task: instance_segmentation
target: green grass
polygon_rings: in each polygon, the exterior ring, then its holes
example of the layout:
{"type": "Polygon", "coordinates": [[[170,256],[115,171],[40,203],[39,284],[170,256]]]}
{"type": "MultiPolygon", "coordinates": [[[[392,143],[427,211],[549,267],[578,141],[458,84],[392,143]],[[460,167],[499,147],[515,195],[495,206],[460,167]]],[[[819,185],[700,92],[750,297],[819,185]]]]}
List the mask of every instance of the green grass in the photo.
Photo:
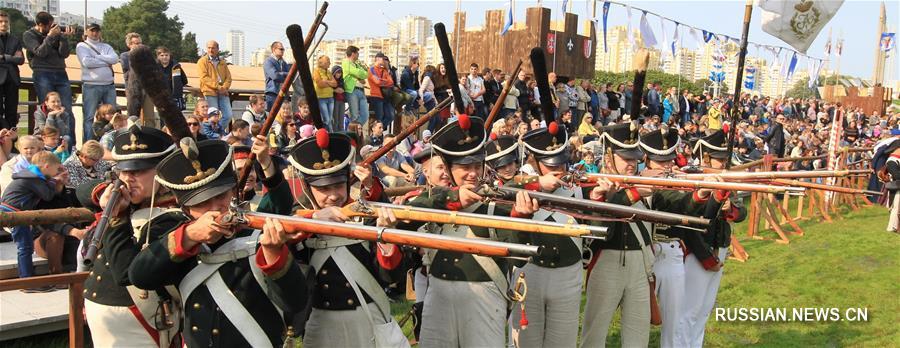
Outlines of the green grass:
{"type": "MultiPolygon", "coordinates": [[[[746,222],[736,226],[736,234],[751,257],[747,263],[728,260],[716,307],[727,308],[787,308],[789,317],[793,308],[820,307],[845,309],[859,307],[868,309],[868,322],[735,322],[717,321],[711,316],[707,326],[705,343],[707,347],[760,346],[826,346],[830,347],[853,346],[900,347],[900,264],[900,235],[884,231],[888,213],[883,207],[868,207],[856,212],[843,211],[833,224],[805,220],[799,224],[807,234],[801,237],[789,235],[792,243],[785,245],[763,240],[746,239],[746,222]]],[[[66,331],[2,343],[8,347],[64,347],[67,343],[66,331]]],[[[620,346],[618,313],[610,330],[609,347],[620,346]]],[[[392,305],[392,312],[398,321],[409,310],[410,302],[403,302],[392,305]]],[[[654,327],[651,333],[650,346],[658,346],[659,329],[654,327]]],[[[412,325],[411,320],[404,328],[404,332],[410,333],[412,325]]],[[[771,238],[775,233],[764,231],[759,234],[771,238]]]]}

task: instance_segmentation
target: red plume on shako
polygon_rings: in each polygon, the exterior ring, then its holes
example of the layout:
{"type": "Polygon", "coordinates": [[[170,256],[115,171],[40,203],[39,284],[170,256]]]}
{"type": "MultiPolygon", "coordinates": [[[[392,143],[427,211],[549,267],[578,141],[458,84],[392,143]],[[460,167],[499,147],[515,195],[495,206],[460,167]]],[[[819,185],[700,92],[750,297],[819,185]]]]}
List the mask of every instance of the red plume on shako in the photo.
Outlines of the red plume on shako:
{"type": "Polygon", "coordinates": [[[559,130],[559,127],[557,123],[558,122],[552,121],[548,126],[548,132],[552,135],[556,136],[559,130]]]}
{"type": "Polygon", "coordinates": [[[465,138],[458,141],[460,145],[468,143],[477,139],[472,137],[469,133],[472,125],[472,122],[469,115],[465,114],[459,114],[457,122],[462,132],[465,136],[465,138]]]}
{"type": "Polygon", "coordinates": [[[493,140],[497,140],[498,135],[496,133],[492,132],[490,135],[490,139],[493,140]]]}

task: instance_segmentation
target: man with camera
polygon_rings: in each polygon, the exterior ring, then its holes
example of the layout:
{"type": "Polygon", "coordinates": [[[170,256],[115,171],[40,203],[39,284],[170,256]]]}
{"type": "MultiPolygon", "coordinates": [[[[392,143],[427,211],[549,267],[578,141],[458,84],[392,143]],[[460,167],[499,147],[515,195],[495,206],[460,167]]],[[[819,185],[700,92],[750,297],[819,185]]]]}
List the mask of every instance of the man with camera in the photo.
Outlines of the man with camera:
{"type": "MultiPolygon", "coordinates": [[[[70,48],[68,38],[75,34],[74,27],[62,27],[56,24],[52,15],[42,11],[35,16],[35,26],[23,34],[23,43],[26,49],[29,64],[33,71],[33,79],[39,103],[43,103],[48,92],[55,91],[59,93],[62,102],[66,110],[72,110],[72,94],[68,77],[65,70],[65,59],[70,55],[70,48]]],[[[69,118],[68,123],[69,128],[68,135],[71,139],[75,139],[75,125],[74,118],[69,118]]]]}

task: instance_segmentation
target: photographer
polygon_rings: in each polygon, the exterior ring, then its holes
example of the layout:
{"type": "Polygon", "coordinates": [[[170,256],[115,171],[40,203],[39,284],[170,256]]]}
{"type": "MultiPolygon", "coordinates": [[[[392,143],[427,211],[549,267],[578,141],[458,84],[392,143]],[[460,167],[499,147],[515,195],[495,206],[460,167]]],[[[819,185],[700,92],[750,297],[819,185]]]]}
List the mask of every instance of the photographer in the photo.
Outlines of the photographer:
{"type": "MultiPolygon", "coordinates": [[[[69,56],[70,50],[68,38],[76,33],[73,27],[61,27],[54,23],[54,17],[46,12],[39,12],[35,18],[35,26],[23,34],[23,42],[26,49],[29,64],[33,71],[33,79],[39,103],[44,103],[49,92],[54,91],[58,93],[65,109],[72,110],[72,94],[69,80],[66,71],[65,59],[69,56]]],[[[71,139],[75,139],[75,122],[73,117],[69,117],[66,121],[68,126],[67,134],[71,139]]]]}

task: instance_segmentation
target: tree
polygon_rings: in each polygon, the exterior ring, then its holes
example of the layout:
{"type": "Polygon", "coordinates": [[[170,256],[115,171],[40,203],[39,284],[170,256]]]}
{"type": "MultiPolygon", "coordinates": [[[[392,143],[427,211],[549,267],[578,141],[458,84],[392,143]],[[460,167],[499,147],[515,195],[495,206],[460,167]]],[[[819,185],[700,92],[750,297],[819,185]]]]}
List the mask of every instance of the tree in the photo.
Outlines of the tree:
{"type": "Polygon", "coordinates": [[[183,45],[182,30],[184,26],[177,15],[169,18],[165,13],[169,6],[169,2],[165,0],[132,0],[119,7],[111,7],[104,12],[104,40],[120,52],[127,50],[124,39],[126,34],[132,32],[140,34],[144,44],[152,48],[163,46],[169,48],[172,53],[173,59],[180,60],[183,54],[183,45]]]}
{"type": "Polygon", "coordinates": [[[811,89],[808,87],[809,79],[810,78],[806,77],[795,82],[795,83],[785,94],[786,97],[792,97],[796,99],[801,98],[801,99],[812,98],[816,96],[816,88],[811,89]]]}
{"type": "Polygon", "coordinates": [[[187,32],[184,37],[181,43],[181,55],[179,61],[184,62],[196,62],[199,58],[199,51],[200,51],[198,43],[196,39],[196,34],[191,32],[187,32]]]}
{"type": "Polygon", "coordinates": [[[22,36],[20,35],[34,26],[34,22],[30,19],[26,18],[19,10],[11,8],[2,8],[1,10],[5,11],[9,15],[10,23],[10,32],[16,35],[22,36]]]}

